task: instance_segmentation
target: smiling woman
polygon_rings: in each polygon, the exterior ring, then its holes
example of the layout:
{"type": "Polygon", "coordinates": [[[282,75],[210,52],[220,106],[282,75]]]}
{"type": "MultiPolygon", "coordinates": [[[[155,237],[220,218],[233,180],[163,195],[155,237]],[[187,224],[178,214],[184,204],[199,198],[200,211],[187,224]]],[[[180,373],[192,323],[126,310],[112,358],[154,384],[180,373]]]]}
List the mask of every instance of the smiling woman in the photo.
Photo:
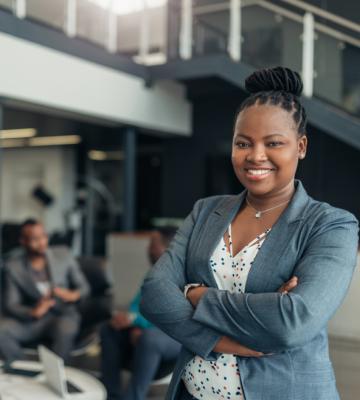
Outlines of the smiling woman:
{"type": "Polygon", "coordinates": [[[169,249],[149,273],[143,285],[141,311],[147,318],[181,343],[183,347],[166,399],[247,400],[257,399],[276,400],[339,400],[328,350],[327,323],[341,303],[348,289],[356,262],[358,222],[352,214],[311,198],[295,175],[299,160],[304,159],[307,151],[306,114],[300,100],[302,84],[299,74],[287,68],[278,67],[272,69],[257,71],[246,80],[246,87],[251,94],[242,104],[235,123],[231,158],[235,174],[245,190],[237,196],[216,196],[199,200],[175,237],[169,249]]]}

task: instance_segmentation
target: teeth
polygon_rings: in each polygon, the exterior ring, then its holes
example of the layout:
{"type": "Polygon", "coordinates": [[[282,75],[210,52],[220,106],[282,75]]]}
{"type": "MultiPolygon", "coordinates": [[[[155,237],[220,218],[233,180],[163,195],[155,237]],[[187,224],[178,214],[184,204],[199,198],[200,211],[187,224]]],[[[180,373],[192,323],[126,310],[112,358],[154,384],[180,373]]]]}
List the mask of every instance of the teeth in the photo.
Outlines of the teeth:
{"type": "Polygon", "coordinates": [[[263,175],[268,173],[272,170],[256,170],[248,169],[247,172],[252,175],[263,175]]]}

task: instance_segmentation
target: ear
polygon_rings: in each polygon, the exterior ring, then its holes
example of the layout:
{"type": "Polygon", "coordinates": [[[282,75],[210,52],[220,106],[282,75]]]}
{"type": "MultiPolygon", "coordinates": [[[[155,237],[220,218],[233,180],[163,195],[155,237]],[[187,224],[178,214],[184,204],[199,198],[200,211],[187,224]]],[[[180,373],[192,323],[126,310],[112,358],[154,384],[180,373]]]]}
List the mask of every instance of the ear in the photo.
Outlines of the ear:
{"type": "Polygon", "coordinates": [[[305,133],[304,135],[299,138],[298,141],[298,155],[299,159],[304,159],[306,155],[308,141],[307,136],[305,133]]]}

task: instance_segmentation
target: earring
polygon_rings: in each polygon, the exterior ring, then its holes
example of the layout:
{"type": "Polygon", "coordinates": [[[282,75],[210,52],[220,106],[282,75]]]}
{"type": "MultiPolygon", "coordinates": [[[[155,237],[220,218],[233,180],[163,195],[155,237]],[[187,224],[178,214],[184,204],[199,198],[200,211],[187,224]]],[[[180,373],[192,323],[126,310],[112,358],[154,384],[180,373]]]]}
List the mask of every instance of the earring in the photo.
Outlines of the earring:
{"type": "Polygon", "coordinates": [[[299,159],[304,159],[305,157],[305,153],[304,155],[303,153],[299,155],[299,159]]]}

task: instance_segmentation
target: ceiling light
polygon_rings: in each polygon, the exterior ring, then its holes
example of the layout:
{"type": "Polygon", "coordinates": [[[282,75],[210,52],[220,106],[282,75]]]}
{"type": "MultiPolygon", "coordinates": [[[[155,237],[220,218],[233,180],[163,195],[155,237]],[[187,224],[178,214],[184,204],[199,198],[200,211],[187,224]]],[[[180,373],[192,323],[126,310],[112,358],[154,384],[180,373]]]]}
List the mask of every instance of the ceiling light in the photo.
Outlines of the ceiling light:
{"type": "Polygon", "coordinates": [[[0,146],[2,148],[10,148],[21,147],[25,147],[27,141],[24,139],[3,139],[2,141],[1,139],[0,146]]]}
{"type": "Polygon", "coordinates": [[[27,138],[33,137],[36,135],[37,131],[36,129],[31,128],[28,128],[24,129],[15,129],[1,130],[0,133],[0,139],[8,139],[27,138]]]}
{"type": "Polygon", "coordinates": [[[92,150],[88,152],[88,155],[89,159],[96,161],[113,160],[123,160],[124,158],[124,152],[122,151],[106,151],[96,150],[92,150]]]}
{"type": "Polygon", "coordinates": [[[29,139],[29,142],[28,142],[30,146],[43,146],[64,145],[73,145],[77,144],[81,142],[81,137],[77,135],[64,135],[60,136],[56,136],[38,137],[29,139]]]}
{"type": "Polygon", "coordinates": [[[107,156],[106,157],[106,152],[97,150],[92,150],[88,152],[88,155],[89,159],[97,161],[101,161],[106,160],[107,156]]]}

